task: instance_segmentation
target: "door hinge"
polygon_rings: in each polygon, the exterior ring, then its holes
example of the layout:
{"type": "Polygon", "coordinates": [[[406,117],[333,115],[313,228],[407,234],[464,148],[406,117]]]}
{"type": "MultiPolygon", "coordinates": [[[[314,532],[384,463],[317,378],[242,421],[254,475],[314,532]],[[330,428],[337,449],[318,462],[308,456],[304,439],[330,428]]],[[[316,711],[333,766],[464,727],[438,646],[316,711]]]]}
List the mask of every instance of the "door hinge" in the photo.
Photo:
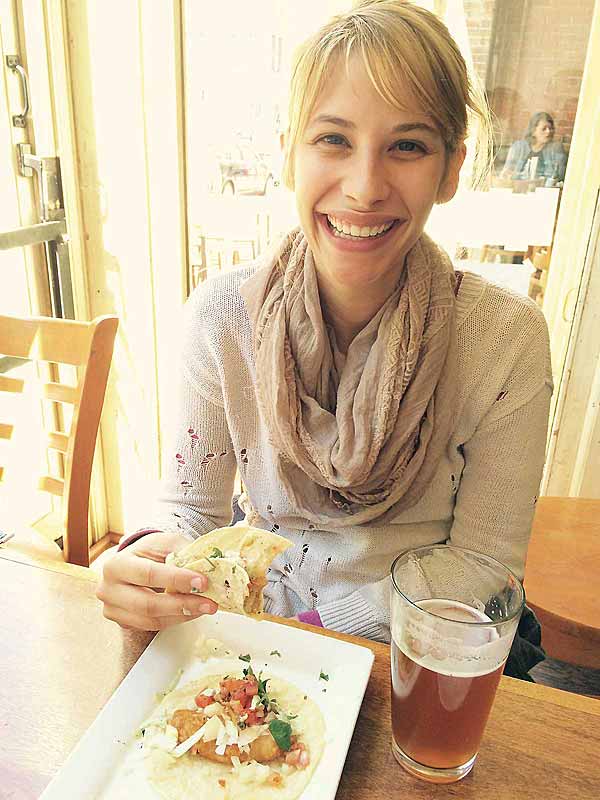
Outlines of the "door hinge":
{"type": "Polygon", "coordinates": [[[42,222],[64,219],[65,216],[59,157],[42,157],[34,155],[30,144],[26,143],[17,144],[18,163],[21,176],[32,177],[36,172],[40,194],[41,207],[40,211],[42,222]]]}

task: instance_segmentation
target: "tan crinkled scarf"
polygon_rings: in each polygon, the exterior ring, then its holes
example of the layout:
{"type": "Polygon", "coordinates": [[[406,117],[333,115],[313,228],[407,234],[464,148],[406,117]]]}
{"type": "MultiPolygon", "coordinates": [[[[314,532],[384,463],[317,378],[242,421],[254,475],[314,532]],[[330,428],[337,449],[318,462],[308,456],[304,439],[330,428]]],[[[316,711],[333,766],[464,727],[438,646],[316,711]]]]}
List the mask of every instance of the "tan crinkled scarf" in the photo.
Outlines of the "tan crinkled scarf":
{"type": "Polygon", "coordinates": [[[273,259],[243,284],[241,289],[253,328],[257,392],[260,411],[276,455],[278,472],[284,489],[299,514],[319,525],[333,527],[389,521],[421,499],[432,478],[452,432],[457,391],[456,374],[455,276],[449,257],[424,234],[406,257],[405,278],[379,311],[352,342],[345,357],[337,350],[333,330],[323,320],[313,257],[304,234],[298,228],[289,234],[273,259]]]}

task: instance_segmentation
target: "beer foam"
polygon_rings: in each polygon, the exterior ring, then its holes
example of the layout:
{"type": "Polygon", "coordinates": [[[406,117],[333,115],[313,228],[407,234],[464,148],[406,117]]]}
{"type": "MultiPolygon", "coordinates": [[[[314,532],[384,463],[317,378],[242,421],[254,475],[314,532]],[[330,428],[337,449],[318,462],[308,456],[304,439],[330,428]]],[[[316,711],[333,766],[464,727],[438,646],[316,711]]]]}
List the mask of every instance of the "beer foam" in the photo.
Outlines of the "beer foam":
{"type": "Polygon", "coordinates": [[[405,606],[396,606],[392,626],[392,637],[398,648],[412,661],[434,672],[452,677],[476,677],[487,674],[497,669],[506,660],[512,639],[512,635],[500,637],[495,627],[459,626],[455,623],[494,623],[491,619],[480,610],[457,601],[441,599],[422,600],[416,605],[430,614],[423,614],[416,609],[405,606]]]}

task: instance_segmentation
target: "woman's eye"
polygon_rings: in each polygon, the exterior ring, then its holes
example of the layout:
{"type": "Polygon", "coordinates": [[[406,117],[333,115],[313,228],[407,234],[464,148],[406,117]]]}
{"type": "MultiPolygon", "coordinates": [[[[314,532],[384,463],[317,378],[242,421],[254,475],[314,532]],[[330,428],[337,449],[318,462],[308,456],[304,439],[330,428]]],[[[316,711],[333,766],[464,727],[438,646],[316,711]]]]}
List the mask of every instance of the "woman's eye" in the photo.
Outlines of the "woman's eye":
{"type": "Polygon", "coordinates": [[[408,153],[421,152],[421,153],[425,152],[425,148],[421,145],[415,142],[409,141],[401,141],[403,142],[398,142],[393,146],[399,151],[408,153]]]}
{"type": "Polygon", "coordinates": [[[345,139],[340,135],[334,134],[330,134],[332,135],[327,135],[322,137],[319,141],[326,144],[335,145],[345,144],[345,139]]]}

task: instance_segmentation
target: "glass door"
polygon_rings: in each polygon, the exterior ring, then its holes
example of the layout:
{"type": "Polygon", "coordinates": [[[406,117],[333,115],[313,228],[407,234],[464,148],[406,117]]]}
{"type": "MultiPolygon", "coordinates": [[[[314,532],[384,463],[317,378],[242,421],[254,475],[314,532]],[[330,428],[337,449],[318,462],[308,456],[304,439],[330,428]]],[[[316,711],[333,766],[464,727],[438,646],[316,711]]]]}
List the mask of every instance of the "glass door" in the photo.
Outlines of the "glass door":
{"type": "MultiPolygon", "coordinates": [[[[36,315],[74,317],[65,219],[60,171],[54,140],[42,9],[11,0],[0,0],[0,186],[0,281],[0,313],[15,316],[36,315]],[[35,76],[32,87],[28,73],[35,76]],[[28,62],[28,52],[35,56],[28,62]]],[[[62,432],[70,423],[70,408],[43,399],[42,383],[59,379],[68,380],[68,376],[58,374],[56,365],[37,366],[27,360],[3,357],[0,344],[0,378],[7,376],[24,381],[21,393],[0,393],[0,419],[4,423],[0,440],[0,492],[2,507],[0,527],[8,531],[16,525],[34,525],[53,538],[61,535],[60,505],[47,494],[38,490],[36,476],[46,473],[61,478],[64,474],[62,453],[47,449],[49,431],[62,432]]]]}

